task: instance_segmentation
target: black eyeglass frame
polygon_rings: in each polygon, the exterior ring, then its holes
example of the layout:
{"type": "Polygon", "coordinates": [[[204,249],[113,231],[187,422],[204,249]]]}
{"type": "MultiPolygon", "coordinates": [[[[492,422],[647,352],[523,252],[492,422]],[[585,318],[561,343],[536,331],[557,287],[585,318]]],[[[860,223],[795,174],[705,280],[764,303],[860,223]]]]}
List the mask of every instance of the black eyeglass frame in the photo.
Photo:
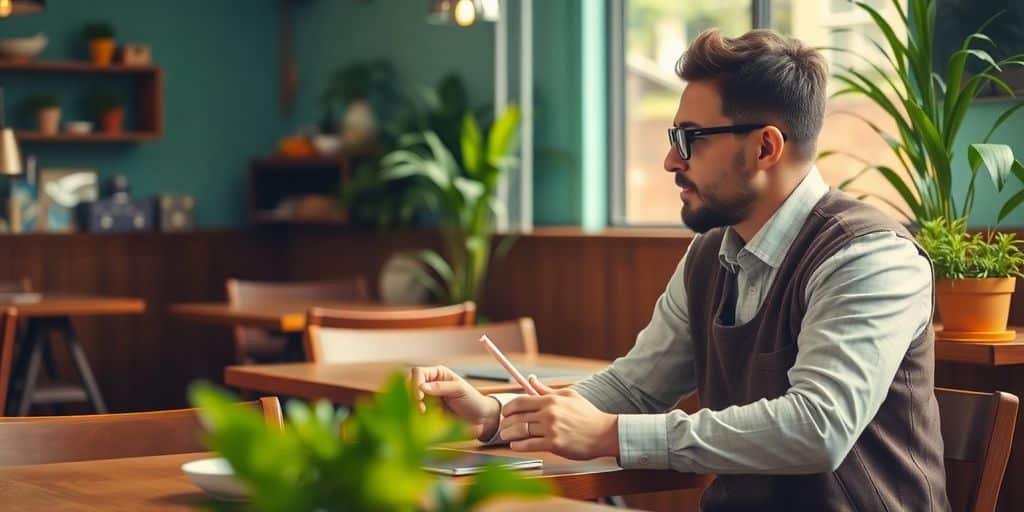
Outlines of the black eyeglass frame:
{"type": "MultiPolygon", "coordinates": [[[[682,160],[689,160],[692,155],[691,144],[693,140],[706,136],[727,133],[745,133],[772,125],[767,124],[742,124],[722,126],[697,128],[679,127],[672,127],[668,129],[668,136],[670,143],[676,150],[682,160]]],[[[783,140],[786,140],[786,135],[782,132],[783,140]]]]}

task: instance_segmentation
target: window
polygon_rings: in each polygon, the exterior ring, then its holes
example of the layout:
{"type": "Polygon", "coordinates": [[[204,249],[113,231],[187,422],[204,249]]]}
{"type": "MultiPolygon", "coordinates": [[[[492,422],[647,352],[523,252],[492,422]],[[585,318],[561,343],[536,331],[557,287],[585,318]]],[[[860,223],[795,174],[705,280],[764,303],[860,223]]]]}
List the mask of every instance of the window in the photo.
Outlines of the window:
{"type": "MultiPolygon", "coordinates": [[[[753,19],[771,19],[771,27],[780,32],[800,38],[811,46],[846,48],[880,65],[885,58],[868,39],[883,40],[871,19],[858,8],[846,8],[847,0],[768,0],[727,0],[719,2],[681,2],[677,0],[623,0],[622,63],[613,63],[612,70],[620,70],[623,85],[620,97],[623,128],[612,144],[621,144],[622,150],[613,175],[613,223],[621,225],[678,225],[680,206],[671,178],[663,169],[663,160],[668,148],[664,130],[670,126],[684,85],[674,72],[676,61],[693,38],[704,29],[717,26],[726,36],[740,35],[753,27],[753,19]],[[753,12],[762,6],[767,7],[769,16],[753,12]]],[[[818,150],[840,150],[851,153],[856,157],[832,156],[818,164],[828,184],[835,186],[860,172],[864,165],[857,157],[900,170],[899,163],[883,141],[862,119],[868,119],[892,134],[894,123],[886,114],[866,100],[851,95],[830,99],[818,150]]],[[[851,191],[878,193],[880,197],[866,199],[896,215],[896,210],[888,204],[905,205],[881,176],[869,171],[857,179],[851,191]]],[[[847,53],[823,51],[831,67],[852,66],[863,72],[872,72],[862,58],[847,53]]],[[[883,0],[868,1],[893,23],[898,15],[891,3],[883,0]]],[[[833,80],[830,84],[830,93],[839,85],[833,80]]]]}

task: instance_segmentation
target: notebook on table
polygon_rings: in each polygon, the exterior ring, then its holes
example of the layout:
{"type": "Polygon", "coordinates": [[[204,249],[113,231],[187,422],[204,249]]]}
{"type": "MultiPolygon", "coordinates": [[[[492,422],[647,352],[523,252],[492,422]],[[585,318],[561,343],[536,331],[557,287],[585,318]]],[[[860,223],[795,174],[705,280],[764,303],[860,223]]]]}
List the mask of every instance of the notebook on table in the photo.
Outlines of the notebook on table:
{"type": "Polygon", "coordinates": [[[543,463],[542,459],[534,458],[498,455],[447,448],[432,448],[428,459],[424,462],[423,469],[437,473],[449,475],[467,475],[481,472],[488,465],[498,465],[507,469],[534,469],[542,467],[543,463]]]}
{"type": "MultiPolygon", "coordinates": [[[[465,378],[497,381],[502,382],[515,382],[505,369],[495,363],[453,365],[448,368],[465,378]]],[[[592,375],[588,372],[564,368],[542,366],[518,366],[523,376],[534,375],[542,381],[549,380],[581,380],[592,375]]]]}

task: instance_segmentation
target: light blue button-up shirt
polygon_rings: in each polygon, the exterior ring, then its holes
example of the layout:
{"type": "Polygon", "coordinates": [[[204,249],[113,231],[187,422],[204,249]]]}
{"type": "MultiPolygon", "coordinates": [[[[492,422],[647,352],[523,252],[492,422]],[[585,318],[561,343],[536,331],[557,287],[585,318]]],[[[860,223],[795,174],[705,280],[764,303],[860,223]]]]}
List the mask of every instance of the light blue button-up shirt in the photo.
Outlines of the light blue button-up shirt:
{"type": "MultiPolygon", "coordinates": [[[[717,411],[703,409],[693,414],[671,409],[678,400],[696,389],[694,350],[690,332],[683,273],[685,254],[656,306],[650,324],[639,334],[634,348],[607,369],[574,387],[601,410],[619,414],[620,463],[624,467],[671,468],[681,471],[706,473],[793,474],[829,471],[839,465],[882,404],[909,345],[932,321],[932,278],[930,264],[910,242],[889,231],[860,236],[822,263],[811,276],[805,293],[808,306],[797,341],[799,351],[794,365],[788,372],[790,387],[783,396],[717,411]]],[[[758,311],[782,261],[813,207],[829,191],[816,168],[812,168],[797,188],[755,236],[746,245],[734,230],[727,228],[719,254],[720,264],[737,275],[736,324],[747,323],[758,311]]]]}
{"type": "MultiPolygon", "coordinates": [[[[808,306],[797,341],[798,353],[794,366],[787,372],[790,387],[783,396],[715,411],[706,408],[691,414],[671,409],[680,399],[696,390],[694,356],[683,276],[685,254],[655,307],[650,323],[638,335],[634,348],[604,371],[574,386],[577,391],[603,411],[619,414],[620,465],[629,468],[666,468],[699,473],[796,474],[830,471],[839,464],[880,408],[910,343],[929,325],[932,315],[932,276],[929,262],[919,254],[912,243],[888,231],[860,236],[821,264],[811,276],[805,292],[808,306]]],[[[748,322],[759,309],[785,255],[813,207],[829,189],[814,167],[765,225],[747,244],[729,227],[719,252],[720,264],[737,275],[736,324],[748,322]]],[[[506,403],[516,395],[496,395],[500,403],[506,403]]]]}

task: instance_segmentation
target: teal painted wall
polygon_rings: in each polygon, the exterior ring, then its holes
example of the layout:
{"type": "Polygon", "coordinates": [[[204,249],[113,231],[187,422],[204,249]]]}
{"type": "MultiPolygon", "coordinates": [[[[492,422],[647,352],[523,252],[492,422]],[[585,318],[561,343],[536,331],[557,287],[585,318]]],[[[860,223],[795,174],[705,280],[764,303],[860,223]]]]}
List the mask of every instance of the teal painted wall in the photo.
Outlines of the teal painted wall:
{"type": "MultiPolygon", "coordinates": [[[[279,13],[277,0],[49,0],[46,14],[0,19],[0,37],[20,37],[42,32],[51,40],[40,59],[86,58],[79,31],[87,20],[109,20],[116,28],[119,41],[150,43],[156,63],[164,69],[164,136],[157,141],[135,144],[23,144],[23,153],[37,155],[41,167],[96,168],[102,177],[118,173],[127,175],[137,197],[164,192],[197,196],[197,221],[201,227],[239,226],[246,223],[247,161],[273,152],[278,137],[313,124],[320,118],[319,97],[331,70],[359,58],[390,57],[409,83],[433,84],[448,70],[464,75],[474,104],[493,102],[493,25],[483,24],[465,29],[453,26],[436,27],[425,23],[427,3],[404,0],[309,0],[296,4],[294,21],[301,86],[293,113],[281,114],[278,107],[278,41],[279,13]]],[[[65,111],[62,119],[83,118],[78,99],[99,82],[129,94],[130,84],[123,79],[77,75],[2,75],[0,84],[6,87],[9,121],[26,94],[42,90],[59,94],[65,111]]]]}
{"type": "MultiPolygon", "coordinates": [[[[50,0],[45,14],[13,17],[0,21],[0,37],[18,37],[43,32],[51,40],[41,59],[66,59],[84,56],[80,35],[82,24],[89,20],[109,20],[115,27],[119,41],[150,43],[156,63],[164,69],[164,136],[157,141],[137,144],[23,144],[23,154],[36,154],[41,167],[72,167],[97,169],[102,177],[121,172],[128,176],[136,196],[146,196],[161,192],[191,194],[197,197],[197,222],[205,227],[241,224],[245,220],[246,164],[251,157],[267,153],[282,130],[277,109],[276,68],[276,0],[247,0],[242,8],[240,2],[200,0],[148,1],[126,0],[50,0]]],[[[0,81],[9,91],[8,109],[17,109],[18,101],[29,89],[51,91],[60,95],[66,116],[75,116],[80,97],[98,81],[125,89],[125,82],[80,75],[28,76],[3,74],[0,81]]]]}
{"type": "MultiPolygon", "coordinates": [[[[969,176],[966,152],[967,143],[980,142],[1002,112],[1013,105],[1012,100],[980,102],[970,109],[957,140],[955,148],[954,175],[954,188],[962,198],[966,192],[969,176]]],[[[998,211],[1008,198],[1022,188],[1017,179],[1001,193],[997,193],[989,177],[979,174],[976,183],[976,197],[974,209],[969,220],[971,227],[981,228],[994,226],[997,218],[998,211]]],[[[1011,146],[1017,159],[1024,162],[1024,112],[1018,111],[995,132],[990,142],[1007,144],[1011,146]]],[[[1000,227],[1024,227],[1024,207],[1022,207],[1001,222],[1000,227]]]]}
{"type": "Polygon", "coordinates": [[[321,116],[319,98],[333,70],[355,60],[385,58],[391,60],[399,75],[399,80],[408,87],[419,85],[433,87],[441,77],[450,72],[456,72],[466,81],[471,106],[493,105],[494,73],[494,24],[478,23],[468,27],[430,25],[425,21],[429,2],[405,0],[375,0],[368,2],[353,0],[308,0],[297,4],[295,29],[300,81],[300,92],[294,115],[289,118],[290,128],[298,128],[321,116]]]}

